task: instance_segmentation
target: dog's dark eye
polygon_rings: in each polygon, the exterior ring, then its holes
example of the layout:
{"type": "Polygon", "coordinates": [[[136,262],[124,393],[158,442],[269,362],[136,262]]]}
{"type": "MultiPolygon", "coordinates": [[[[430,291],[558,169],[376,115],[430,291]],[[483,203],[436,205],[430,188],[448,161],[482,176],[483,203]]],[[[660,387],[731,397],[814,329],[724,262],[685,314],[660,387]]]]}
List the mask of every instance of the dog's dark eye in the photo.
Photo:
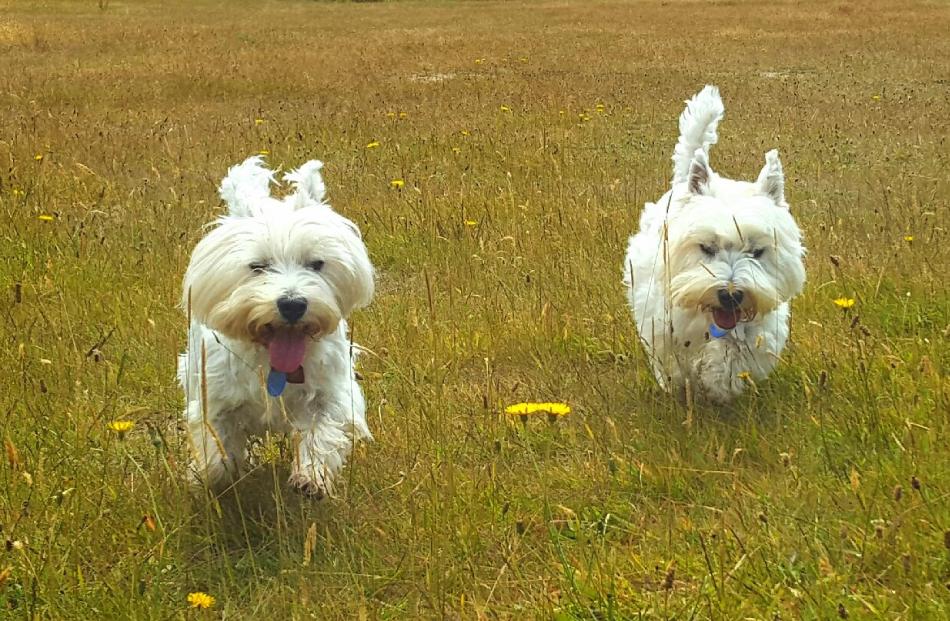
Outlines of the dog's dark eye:
{"type": "Polygon", "coordinates": [[[715,255],[716,253],[714,248],[706,244],[700,244],[700,248],[703,253],[710,257],[715,255]]]}
{"type": "Polygon", "coordinates": [[[314,260],[306,263],[306,267],[311,270],[315,272],[319,272],[323,267],[325,263],[323,260],[314,260]]]}
{"type": "Polygon", "coordinates": [[[751,250],[751,255],[754,259],[758,259],[764,254],[765,250],[764,246],[763,248],[759,248],[751,250]]]}
{"type": "Polygon", "coordinates": [[[262,273],[266,271],[269,267],[269,263],[265,262],[252,262],[248,266],[250,270],[256,273],[262,273]]]}

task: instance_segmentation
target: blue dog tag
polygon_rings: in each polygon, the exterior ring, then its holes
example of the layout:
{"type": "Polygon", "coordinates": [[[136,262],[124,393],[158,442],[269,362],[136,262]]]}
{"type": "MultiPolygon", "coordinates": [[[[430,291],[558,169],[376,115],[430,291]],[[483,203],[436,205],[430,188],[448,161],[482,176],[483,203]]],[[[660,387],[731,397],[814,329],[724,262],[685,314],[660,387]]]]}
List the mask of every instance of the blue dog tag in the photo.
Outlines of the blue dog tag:
{"type": "Polygon", "coordinates": [[[283,392],[287,383],[287,373],[282,372],[271,369],[267,378],[267,393],[273,397],[279,397],[283,392]]]}
{"type": "Polygon", "coordinates": [[[717,338],[721,338],[726,336],[729,332],[729,330],[724,330],[718,327],[715,323],[711,323],[709,328],[709,332],[712,337],[717,338]]]}

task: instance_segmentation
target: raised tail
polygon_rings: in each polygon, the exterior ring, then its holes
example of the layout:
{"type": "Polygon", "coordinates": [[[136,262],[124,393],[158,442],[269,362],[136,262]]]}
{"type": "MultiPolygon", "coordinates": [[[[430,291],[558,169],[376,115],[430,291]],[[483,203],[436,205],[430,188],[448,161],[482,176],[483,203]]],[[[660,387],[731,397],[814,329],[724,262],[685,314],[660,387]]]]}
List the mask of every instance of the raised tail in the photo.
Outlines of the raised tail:
{"type": "Polygon", "coordinates": [[[724,114],[724,108],[717,86],[707,85],[688,102],[679,119],[680,135],[672,157],[673,163],[673,183],[686,182],[689,176],[690,164],[697,150],[701,149],[708,155],[709,147],[717,142],[718,138],[716,131],[719,122],[724,114]]]}

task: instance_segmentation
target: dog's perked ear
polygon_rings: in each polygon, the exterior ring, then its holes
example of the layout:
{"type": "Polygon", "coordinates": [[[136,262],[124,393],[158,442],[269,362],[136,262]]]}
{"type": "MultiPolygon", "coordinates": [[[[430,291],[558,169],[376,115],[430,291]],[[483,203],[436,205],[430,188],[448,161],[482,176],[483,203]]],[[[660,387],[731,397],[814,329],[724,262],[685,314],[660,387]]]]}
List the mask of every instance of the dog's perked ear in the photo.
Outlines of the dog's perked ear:
{"type": "Polygon", "coordinates": [[[778,151],[774,148],[765,155],[766,162],[757,179],[757,183],[762,193],[770,198],[779,206],[787,208],[788,206],[785,200],[784,193],[784,174],[778,151]]]}
{"type": "MultiPolygon", "coordinates": [[[[324,204],[324,199],[326,195],[326,187],[320,172],[324,164],[318,160],[310,160],[296,169],[285,174],[283,179],[292,184],[299,196],[324,204]]],[[[297,201],[298,208],[305,205],[307,201],[297,201]]]]}
{"type": "Polygon", "coordinates": [[[688,189],[691,194],[698,195],[704,195],[709,193],[709,184],[712,173],[705,150],[700,148],[696,150],[691,161],[687,179],[688,189]]]}
{"type": "Polygon", "coordinates": [[[254,156],[247,159],[243,163],[230,167],[219,188],[219,194],[229,207],[229,214],[233,216],[245,217],[256,215],[262,200],[270,197],[269,187],[273,180],[273,173],[264,165],[262,156],[254,156]]]}

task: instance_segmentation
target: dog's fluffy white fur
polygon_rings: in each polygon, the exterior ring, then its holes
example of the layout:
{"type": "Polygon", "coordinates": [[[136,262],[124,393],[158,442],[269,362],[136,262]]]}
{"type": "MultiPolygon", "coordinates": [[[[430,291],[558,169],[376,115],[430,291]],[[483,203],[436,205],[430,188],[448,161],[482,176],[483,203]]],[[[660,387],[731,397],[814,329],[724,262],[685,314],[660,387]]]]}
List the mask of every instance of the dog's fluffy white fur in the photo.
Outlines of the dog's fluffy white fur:
{"type": "Polygon", "coordinates": [[[354,372],[354,349],[349,339],[346,319],[352,311],[370,303],[374,290],[374,271],[356,224],[333,211],[325,201],[325,188],[320,172],[323,163],[313,160],[284,176],[294,190],[281,200],[270,196],[273,174],[257,156],[229,169],[219,191],[229,210],[196,246],[184,278],[183,306],[191,316],[188,351],[180,356],[178,375],[186,396],[185,415],[198,479],[215,488],[233,480],[244,464],[247,437],[268,431],[293,435],[296,440],[296,455],[289,483],[300,492],[318,497],[332,491],[334,476],[344,464],[356,440],[372,438],[365,420],[365,401],[354,372]],[[274,365],[290,365],[293,377],[278,399],[269,395],[266,384],[274,365]]]}
{"type": "Polygon", "coordinates": [[[789,335],[789,301],[802,290],[805,279],[801,233],[785,201],[783,169],[776,150],[766,153],[764,166],[755,182],[732,181],[713,172],[708,161],[709,147],[717,142],[717,126],[725,111],[717,87],[707,86],[689,101],[679,120],[680,137],[674,151],[672,187],[657,203],[647,203],[641,216],[639,232],[630,238],[625,260],[624,279],[637,330],[649,356],[656,377],[661,386],[682,398],[690,395],[719,404],[729,403],[742,393],[749,380],[761,380],[767,376],[779,360],[789,335]]]}

